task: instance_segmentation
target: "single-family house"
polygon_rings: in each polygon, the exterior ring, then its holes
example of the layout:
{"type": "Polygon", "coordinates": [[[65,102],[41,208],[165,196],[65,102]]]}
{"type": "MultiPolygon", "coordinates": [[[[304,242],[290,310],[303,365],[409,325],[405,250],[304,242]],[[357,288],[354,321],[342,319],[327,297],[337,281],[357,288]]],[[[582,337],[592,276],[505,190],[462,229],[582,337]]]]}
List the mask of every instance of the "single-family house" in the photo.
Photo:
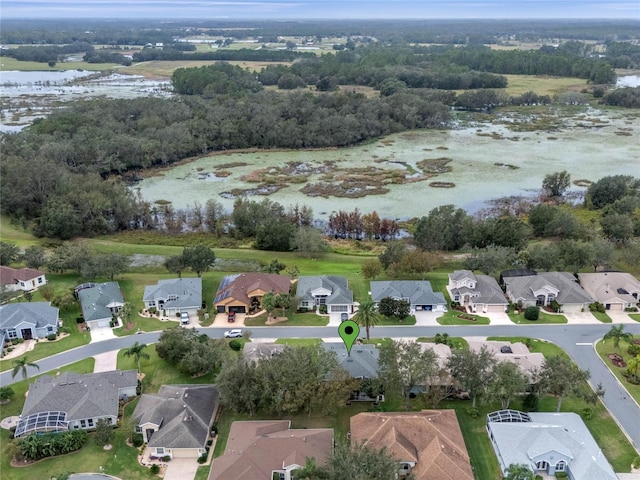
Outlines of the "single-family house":
{"type": "Polygon", "coordinates": [[[378,367],[379,351],[374,344],[354,344],[349,355],[346,347],[343,342],[326,342],[319,345],[327,351],[334,352],[338,360],[339,365],[350,374],[353,378],[362,379],[371,379],[378,377],[378,367]]]}
{"type": "Polygon", "coordinates": [[[192,278],[177,278],[161,280],[155,285],[145,286],[143,298],[145,308],[156,308],[158,312],[162,313],[166,316],[173,316],[185,312],[194,315],[202,308],[202,277],[194,277],[192,278]]]}
{"type": "Polygon", "coordinates": [[[98,284],[92,283],[83,284],[76,287],[75,292],[81,304],[82,311],[85,321],[90,328],[96,328],[109,327],[111,321],[118,313],[124,305],[124,300],[117,281],[98,284]]]}
{"type": "Polygon", "coordinates": [[[216,308],[218,313],[227,313],[231,312],[240,313],[250,313],[251,311],[260,309],[262,297],[267,293],[281,294],[285,294],[289,293],[291,286],[291,279],[287,276],[276,274],[254,272],[249,273],[237,274],[225,276],[220,283],[213,302],[216,308]]]}
{"type": "Polygon", "coordinates": [[[317,428],[290,429],[290,420],[268,420],[266,421],[237,421],[232,423],[224,454],[216,459],[215,464],[209,475],[209,480],[273,480],[275,473],[280,480],[292,480],[292,472],[305,466],[307,458],[312,458],[318,466],[325,466],[333,448],[333,429],[317,428]]]}
{"type": "Polygon", "coordinates": [[[508,302],[497,282],[493,277],[486,275],[476,275],[472,272],[468,270],[458,270],[448,275],[449,279],[447,290],[453,302],[457,302],[469,309],[474,313],[500,312],[504,312],[508,306],[508,302]]]}
{"type": "Polygon", "coordinates": [[[120,401],[136,396],[138,382],[136,370],[116,370],[106,372],[83,374],[68,372],[55,376],[44,375],[37,378],[29,387],[28,394],[14,436],[20,437],[35,433],[81,429],[89,430],[94,428],[99,419],[108,419],[114,426],[117,421],[120,401]]]}
{"type": "Polygon", "coordinates": [[[256,342],[245,342],[243,349],[243,357],[246,362],[258,363],[262,360],[271,358],[276,355],[280,354],[287,346],[283,344],[256,342]]]}
{"type": "Polygon", "coordinates": [[[174,458],[192,458],[196,459],[206,452],[206,445],[211,435],[211,428],[218,406],[218,392],[214,385],[162,385],[157,394],[143,394],[140,399],[132,415],[132,419],[136,422],[136,431],[141,434],[149,449],[152,456],[162,457],[167,456],[174,458]]]}
{"type": "Polygon", "coordinates": [[[326,305],[328,313],[353,313],[354,309],[353,295],[352,291],[348,288],[348,282],[346,278],[337,276],[303,276],[298,279],[296,291],[296,295],[299,299],[298,308],[315,309],[321,305],[326,305]]]}
{"type": "Polygon", "coordinates": [[[59,322],[59,309],[55,307],[51,306],[49,302],[23,302],[19,303],[11,303],[0,306],[0,335],[4,335],[7,340],[12,340],[17,338],[21,338],[27,340],[47,337],[48,335],[57,333],[59,322]]]}
{"type": "Polygon", "coordinates": [[[15,269],[7,266],[0,266],[0,288],[6,289],[8,291],[31,291],[46,284],[46,280],[45,273],[39,270],[28,268],[15,269]]]}
{"type": "Polygon", "coordinates": [[[455,410],[426,410],[417,412],[364,412],[351,417],[350,422],[351,444],[362,444],[377,451],[383,448],[399,463],[398,478],[410,475],[416,480],[470,480],[474,478],[468,453],[456,415],[455,410]]]}
{"type": "Polygon", "coordinates": [[[545,359],[543,353],[531,352],[523,342],[516,342],[512,343],[504,341],[483,341],[468,339],[469,350],[478,352],[484,347],[492,353],[497,361],[508,361],[518,365],[521,371],[531,380],[533,380],[535,373],[543,367],[545,359]]]}
{"type": "Polygon", "coordinates": [[[550,307],[554,301],[558,303],[562,312],[582,312],[594,301],[577,282],[573,274],[566,272],[542,272],[535,275],[510,277],[503,274],[503,280],[506,290],[507,297],[512,303],[521,304],[525,307],[533,306],[544,307],[550,307]]]}
{"type": "Polygon", "coordinates": [[[558,472],[565,472],[570,480],[614,480],[618,478],[579,415],[575,413],[553,413],[531,412],[527,413],[511,410],[502,410],[488,414],[486,428],[503,473],[512,464],[524,464],[534,473],[543,473],[552,477],[558,472]]]}
{"type": "Polygon", "coordinates": [[[598,273],[579,273],[579,280],[582,287],[594,300],[604,305],[606,310],[619,311],[624,311],[624,309],[634,307],[640,303],[640,281],[630,274],[625,272],[600,272],[598,273]]]}
{"type": "Polygon", "coordinates": [[[445,296],[440,292],[434,292],[429,281],[403,281],[374,281],[370,282],[370,288],[372,300],[377,304],[384,298],[390,297],[396,300],[406,300],[410,305],[411,312],[420,311],[445,311],[446,303],[445,296]]]}

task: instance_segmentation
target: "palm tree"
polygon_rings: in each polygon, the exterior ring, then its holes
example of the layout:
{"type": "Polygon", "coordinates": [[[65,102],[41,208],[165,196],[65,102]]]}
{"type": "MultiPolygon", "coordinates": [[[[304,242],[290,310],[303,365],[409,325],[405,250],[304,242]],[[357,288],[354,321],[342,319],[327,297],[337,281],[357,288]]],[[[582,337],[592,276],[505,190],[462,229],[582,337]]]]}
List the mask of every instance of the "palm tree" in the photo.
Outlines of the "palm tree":
{"type": "Polygon", "coordinates": [[[628,368],[627,367],[627,372],[631,375],[633,375],[637,380],[638,376],[638,371],[640,368],[640,354],[639,354],[629,360],[627,364],[628,368]]]}
{"type": "Polygon", "coordinates": [[[378,324],[381,319],[381,316],[377,310],[374,302],[370,300],[367,300],[360,303],[357,311],[352,318],[357,323],[365,328],[367,341],[370,339],[370,328],[378,324]]]}
{"type": "Polygon", "coordinates": [[[138,369],[139,374],[141,369],[140,362],[141,358],[148,359],[151,357],[147,353],[143,351],[146,347],[146,344],[140,344],[136,341],[129,349],[124,352],[124,356],[127,357],[132,356],[136,358],[138,369]]]}
{"type": "Polygon", "coordinates": [[[507,468],[505,472],[505,480],[532,480],[534,477],[533,473],[527,465],[521,464],[510,464],[507,468]]]}
{"type": "Polygon", "coordinates": [[[27,380],[28,376],[28,372],[27,367],[33,367],[39,370],[39,365],[29,362],[27,355],[19,359],[16,359],[12,362],[14,366],[12,373],[12,378],[15,378],[18,373],[20,372],[22,376],[23,380],[27,380]]]}
{"type": "Polygon", "coordinates": [[[125,303],[120,309],[118,313],[118,314],[122,321],[123,325],[124,326],[128,325],[131,320],[134,310],[133,305],[130,303],[125,303]]]}
{"type": "Polygon", "coordinates": [[[603,338],[604,340],[609,339],[613,339],[613,346],[617,353],[619,345],[621,339],[628,343],[631,343],[633,336],[630,332],[624,332],[625,324],[619,324],[621,325],[611,327],[610,331],[605,334],[603,338]]]}

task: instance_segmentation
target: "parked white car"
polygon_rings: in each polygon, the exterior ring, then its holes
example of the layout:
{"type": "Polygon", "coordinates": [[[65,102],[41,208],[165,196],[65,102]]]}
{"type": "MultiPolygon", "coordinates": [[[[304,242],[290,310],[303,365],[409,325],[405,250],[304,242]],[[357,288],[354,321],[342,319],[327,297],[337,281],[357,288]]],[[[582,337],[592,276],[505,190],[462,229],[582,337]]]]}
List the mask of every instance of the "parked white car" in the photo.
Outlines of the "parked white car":
{"type": "Polygon", "coordinates": [[[189,314],[186,312],[181,312],[180,316],[180,320],[182,325],[187,325],[190,323],[189,314]]]}

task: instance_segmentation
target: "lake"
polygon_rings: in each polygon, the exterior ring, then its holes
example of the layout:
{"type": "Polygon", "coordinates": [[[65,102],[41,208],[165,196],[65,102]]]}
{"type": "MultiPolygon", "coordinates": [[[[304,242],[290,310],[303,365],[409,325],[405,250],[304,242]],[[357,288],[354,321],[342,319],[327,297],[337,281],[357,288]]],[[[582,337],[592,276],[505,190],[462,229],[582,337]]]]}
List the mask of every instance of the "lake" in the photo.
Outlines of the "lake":
{"type": "MultiPolygon", "coordinates": [[[[165,170],[152,177],[144,179],[137,185],[144,199],[152,202],[169,201],[178,209],[198,202],[202,205],[210,198],[220,201],[229,211],[233,206],[234,190],[254,189],[261,183],[256,181],[256,172],[274,176],[294,175],[303,170],[308,183],[317,183],[326,178],[333,178],[326,184],[348,184],[356,175],[352,168],[376,169],[368,175],[375,175],[382,171],[400,170],[407,182],[401,184],[382,183],[389,193],[355,198],[311,196],[300,191],[306,184],[290,183],[267,197],[286,206],[297,203],[311,206],[317,219],[326,219],[332,211],[358,208],[364,213],[375,210],[387,217],[408,218],[419,216],[440,205],[453,204],[473,212],[485,207],[490,200],[510,195],[529,195],[540,188],[545,174],[567,169],[573,180],[584,179],[593,181],[607,175],[620,174],[640,176],[640,113],[636,110],[607,112],[587,107],[583,113],[560,119],[558,128],[553,131],[515,132],[507,128],[515,124],[535,120],[524,117],[503,117],[499,123],[479,123],[448,131],[415,131],[392,135],[369,144],[343,149],[311,151],[261,151],[249,153],[224,153],[201,158],[165,170]],[[418,164],[425,159],[448,159],[451,171],[426,179],[418,164]],[[436,188],[429,185],[433,181],[456,184],[454,188],[436,188]],[[293,172],[287,165],[297,165],[293,172]]],[[[265,196],[255,195],[254,199],[260,201],[265,196]]]]}

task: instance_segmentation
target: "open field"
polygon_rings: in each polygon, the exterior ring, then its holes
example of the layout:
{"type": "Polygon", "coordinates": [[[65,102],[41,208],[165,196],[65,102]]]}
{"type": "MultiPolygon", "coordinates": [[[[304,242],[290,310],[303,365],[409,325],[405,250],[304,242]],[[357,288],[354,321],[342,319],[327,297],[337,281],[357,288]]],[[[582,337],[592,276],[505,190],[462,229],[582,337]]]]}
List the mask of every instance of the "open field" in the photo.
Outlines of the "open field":
{"type": "Polygon", "coordinates": [[[24,71],[56,71],[75,70],[80,69],[90,71],[100,71],[107,70],[119,67],[119,65],[112,63],[99,63],[75,62],[62,62],[58,63],[53,67],[49,67],[47,63],[26,61],[20,61],[10,57],[1,57],[0,62],[0,71],[11,71],[15,70],[24,71]]]}
{"type": "Polygon", "coordinates": [[[516,96],[531,91],[539,95],[547,95],[551,97],[572,90],[579,90],[587,87],[587,81],[583,79],[568,77],[556,77],[528,75],[505,75],[508,80],[508,86],[504,89],[499,89],[511,96],[516,96]]]}
{"type": "MultiPolygon", "coordinates": [[[[183,68],[191,68],[204,66],[219,63],[215,60],[190,60],[168,61],[156,60],[136,63],[128,67],[120,67],[119,73],[134,74],[142,75],[148,77],[170,77],[176,69],[183,68]]],[[[240,66],[240,67],[254,71],[259,71],[269,65],[274,65],[278,64],[287,65],[291,64],[287,62],[270,62],[248,61],[229,61],[228,63],[240,66]]]]}

